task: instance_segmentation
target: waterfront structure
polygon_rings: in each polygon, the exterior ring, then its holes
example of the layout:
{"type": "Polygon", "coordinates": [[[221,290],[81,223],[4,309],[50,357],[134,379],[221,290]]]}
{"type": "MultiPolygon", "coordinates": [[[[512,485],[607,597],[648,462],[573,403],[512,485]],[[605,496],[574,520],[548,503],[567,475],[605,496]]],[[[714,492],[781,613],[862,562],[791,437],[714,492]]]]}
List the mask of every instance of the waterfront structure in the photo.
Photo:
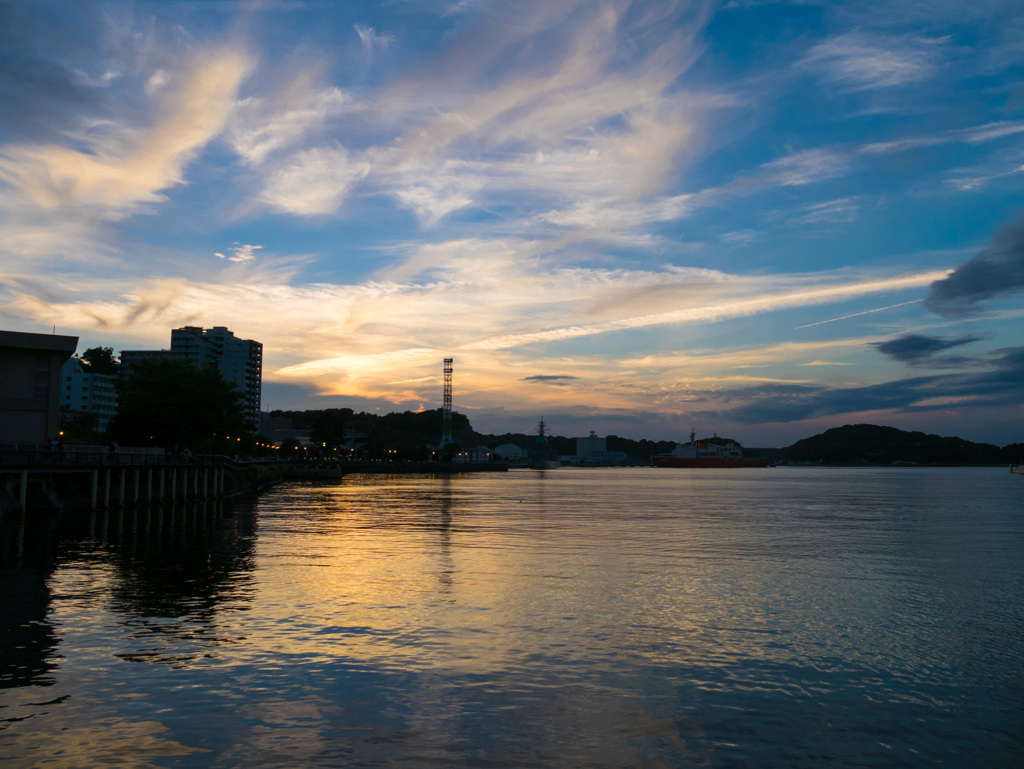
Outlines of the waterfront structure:
{"type": "Polygon", "coordinates": [[[65,361],[62,367],[61,409],[65,418],[75,419],[87,414],[93,414],[96,418],[95,430],[105,432],[110,421],[117,411],[118,399],[116,387],[116,375],[108,375],[92,373],[88,364],[75,356],[65,361]]]}
{"type": "Polygon", "coordinates": [[[459,451],[453,459],[454,463],[463,463],[476,464],[490,462],[492,458],[492,452],[485,447],[473,447],[459,451]]]}
{"type": "Polygon", "coordinates": [[[756,457],[744,458],[742,447],[733,441],[717,442],[708,439],[697,441],[695,432],[691,431],[689,443],[677,445],[671,453],[652,456],[652,464],[656,467],[687,468],[727,468],[750,467],[768,467],[768,460],[764,457],[756,457]]]}
{"type": "Polygon", "coordinates": [[[258,432],[260,428],[260,415],[263,345],[256,341],[237,338],[227,327],[214,327],[208,330],[193,325],[171,330],[171,350],[125,350],[121,352],[121,373],[130,376],[133,366],[140,360],[161,357],[187,360],[198,366],[213,365],[219,369],[225,380],[234,384],[241,394],[245,418],[251,429],[258,432]]]}
{"type": "Polygon", "coordinates": [[[61,366],[77,349],[78,337],[7,331],[0,331],[0,443],[17,442],[42,443],[59,435],[61,366]]]}

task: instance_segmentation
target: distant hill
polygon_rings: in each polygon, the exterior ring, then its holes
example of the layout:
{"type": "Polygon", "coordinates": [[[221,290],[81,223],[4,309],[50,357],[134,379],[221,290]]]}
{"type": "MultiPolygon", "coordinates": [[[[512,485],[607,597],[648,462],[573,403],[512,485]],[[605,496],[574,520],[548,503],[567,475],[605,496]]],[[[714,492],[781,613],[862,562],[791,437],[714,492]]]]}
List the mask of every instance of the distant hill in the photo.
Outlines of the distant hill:
{"type": "Polygon", "coordinates": [[[817,435],[798,441],[784,451],[787,461],[820,463],[831,465],[884,465],[912,463],[922,465],[992,465],[1018,463],[1024,459],[1024,444],[1016,443],[1001,448],[992,444],[976,443],[958,437],[944,437],[917,431],[909,432],[891,427],[866,424],[858,424],[834,428],[817,435]]]}

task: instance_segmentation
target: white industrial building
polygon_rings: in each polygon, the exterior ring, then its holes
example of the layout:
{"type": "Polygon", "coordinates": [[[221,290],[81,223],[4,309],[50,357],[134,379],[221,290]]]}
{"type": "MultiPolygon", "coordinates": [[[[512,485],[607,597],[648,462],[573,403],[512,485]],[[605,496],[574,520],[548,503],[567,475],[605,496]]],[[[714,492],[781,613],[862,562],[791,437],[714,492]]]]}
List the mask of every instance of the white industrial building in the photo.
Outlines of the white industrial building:
{"type": "Polygon", "coordinates": [[[500,459],[506,461],[516,461],[525,460],[527,455],[524,449],[512,443],[506,443],[494,448],[493,453],[500,459]]]}

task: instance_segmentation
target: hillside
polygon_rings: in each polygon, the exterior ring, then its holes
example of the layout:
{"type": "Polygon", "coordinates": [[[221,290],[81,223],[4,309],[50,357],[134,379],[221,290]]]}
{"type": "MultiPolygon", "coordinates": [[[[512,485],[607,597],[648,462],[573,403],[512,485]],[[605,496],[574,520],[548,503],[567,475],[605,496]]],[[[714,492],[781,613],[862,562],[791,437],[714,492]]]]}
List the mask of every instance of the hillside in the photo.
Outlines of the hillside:
{"type": "Polygon", "coordinates": [[[787,461],[820,463],[830,465],[886,465],[905,463],[924,465],[994,465],[1020,462],[1024,454],[1024,444],[1016,443],[1001,448],[988,443],[975,443],[958,437],[944,437],[917,431],[909,432],[891,427],[863,424],[834,428],[817,435],[797,441],[784,452],[787,461]]]}

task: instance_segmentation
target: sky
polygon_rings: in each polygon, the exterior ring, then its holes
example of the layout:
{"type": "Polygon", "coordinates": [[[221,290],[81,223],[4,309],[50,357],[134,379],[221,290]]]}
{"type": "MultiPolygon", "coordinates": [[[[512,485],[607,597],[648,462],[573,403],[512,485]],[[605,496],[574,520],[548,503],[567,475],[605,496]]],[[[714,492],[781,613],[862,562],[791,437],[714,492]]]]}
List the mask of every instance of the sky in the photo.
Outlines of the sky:
{"type": "Polygon", "coordinates": [[[349,408],[380,413],[440,407],[444,357],[454,357],[454,407],[481,433],[532,432],[542,416],[553,434],[685,440],[688,433],[727,435],[749,446],[782,446],[843,424],[874,423],[1004,445],[1024,438],[1024,5],[994,0],[785,1],[475,0],[170,0],[133,2],[0,0],[0,329],[79,336],[79,348],[162,349],[180,325],[221,326],[264,344],[263,409],[349,408]]]}

